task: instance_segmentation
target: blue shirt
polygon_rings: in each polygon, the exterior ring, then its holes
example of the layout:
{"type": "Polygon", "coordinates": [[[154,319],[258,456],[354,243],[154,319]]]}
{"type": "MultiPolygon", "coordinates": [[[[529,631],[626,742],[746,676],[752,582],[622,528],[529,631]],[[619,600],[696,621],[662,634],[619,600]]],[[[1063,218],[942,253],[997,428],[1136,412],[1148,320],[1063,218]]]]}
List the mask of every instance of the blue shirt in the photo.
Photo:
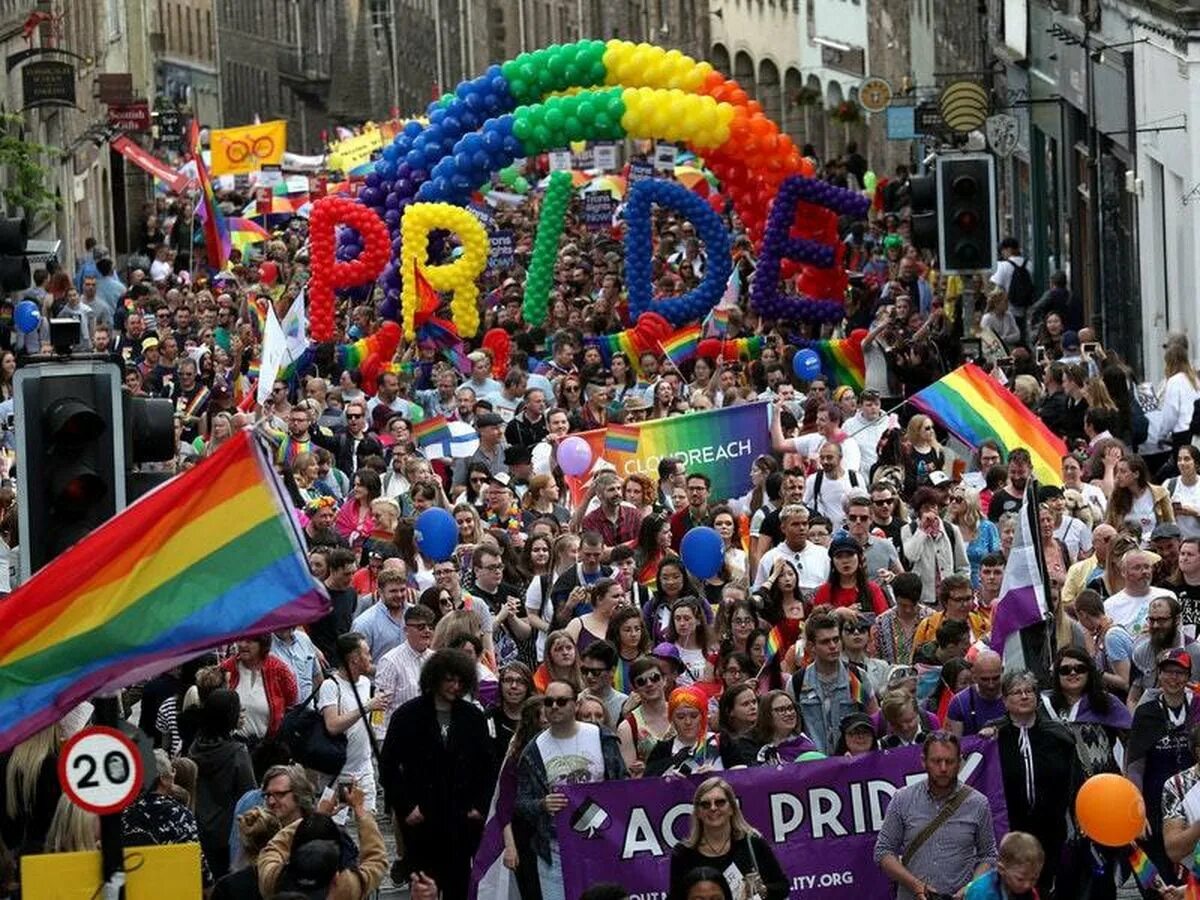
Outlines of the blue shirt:
{"type": "Polygon", "coordinates": [[[291,670],[297,682],[297,699],[302,700],[310,695],[314,690],[313,677],[318,664],[318,651],[311,639],[303,630],[295,629],[291,641],[284,641],[276,635],[272,635],[272,646],[271,653],[287,665],[291,670]]]}
{"type": "Polygon", "coordinates": [[[362,634],[365,638],[371,651],[372,659],[378,660],[387,652],[406,641],[402,615],[400,622],[396,622],[389,613],[386,606],[380,601],[370,607],[353,621],[352,630],[362,634]]]}

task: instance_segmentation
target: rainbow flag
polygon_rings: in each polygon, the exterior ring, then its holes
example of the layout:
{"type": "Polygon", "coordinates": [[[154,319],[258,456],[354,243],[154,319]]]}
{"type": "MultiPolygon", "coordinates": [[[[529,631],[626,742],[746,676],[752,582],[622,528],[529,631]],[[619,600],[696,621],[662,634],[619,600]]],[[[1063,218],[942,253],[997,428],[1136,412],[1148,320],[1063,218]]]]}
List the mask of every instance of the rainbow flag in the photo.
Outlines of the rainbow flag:
{"type": "Polygon", "coordinates": [[[764,669],[776,658],[784,654],[798,640],[803,621],[799,619],[783,619],[772,628],[767,637],[765,651],[764,669]]]}
{"type": "Polygon", "coordinates": [[[702,323],[702,337],[714,337],[725,338],[728,332],[730,317],[730,307],[724,306],[717,306],[712,309],[704,319],[702,323]]]}
{"type": "Polygon", "coordinates": [[[193,118],[189,134],[189,151],[196,164],[197,178],[202,194],[202,213],[205,242],[210,268],[218,271],[223,269],[229,258],[232,245],[228,224],[217,203],[208,171],[203,161],[199,146],[199,135],[197,119],[193,118]]]}
{"type": "Polygon", "coordinates": [[[604,445],[605,450],[626,453],[636,453],[638,449],[639,429],[635,426],[630,426],[613,423],[607,426],[604,445]]]}
{"type": "Polygon", "coordinates": [[[701,334],[701,327],[697,324],[693,324],[677,331],[669,338],[660,345],[665,354],[677,368],[681,366],[693,357],[697,351],[701,334]]]}
{"type": "Polygon", "coordinates": [[[418,447],[422,448],[438,444],[449,444],[452,439],[452,435],[445,417],[438,415],[412,425],[412,432],[414,440],[418,447]]]}
{"type": "Polygon", "coordinates": [[[1129,862],[1132,873],[1139,887],[1145,892],[1156,890],[1161,884],[1161,879],[1158,871],[1143,849],[1135,843],[1129,855],[1129,862]]]}
{"type": "Polygon", "coordinates": [[[1007,453],[1019,447],[1027,448],[1031,456],[1035,477],[1043,484],[1062,485],[1061,458],[1067,452],[1065,443],[1013,394],[1001,386],[975,365],[969,363],[960,367],[909,398],[909,402],[932,417],[972,448],[977,448],[982,441],[989,438],[996,440],[1007,453]]]}
{"type": "Polygon", "coordinates": [[[856,393],[862,391],[865,385],[865,363],[861,339],[846,338],[842,339],[825,339],[812,342],[809,346],[817,352],[821,360],[823,372],[837,385],[849,385],[856,393]]]}
{"type": "Polygon", "coordinates": [[[289,499],[261,439],[243,430],[224,443],[216,453],[144,497],[53,560],[0,604],[0,751],[6,750],[62,717],[82,700],[153,677],[207,650],[244,636],[313,621],[330,611],[328,595],[308,571],[303,538],[292,515],[289,499]]]}

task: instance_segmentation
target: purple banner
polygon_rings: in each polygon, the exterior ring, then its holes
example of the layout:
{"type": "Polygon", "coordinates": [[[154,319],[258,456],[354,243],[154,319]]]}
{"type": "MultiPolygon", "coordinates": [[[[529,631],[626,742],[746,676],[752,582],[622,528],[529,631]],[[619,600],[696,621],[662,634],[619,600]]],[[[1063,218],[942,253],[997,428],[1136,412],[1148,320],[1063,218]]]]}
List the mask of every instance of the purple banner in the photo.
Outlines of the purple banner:
{"type": "MultiPolygon", "coordinates": [[[[873,860],[874,844],[889,800],[898,788],[925,778],[919,748],[912,747],[862,756],[729,771],[722,774],[738,793],[746,819],[764,835],[791,881],[791,898],[846,898],[848,887],[859,897],[891,897],[891,887],[873,860]]],[[[578,897],[591,883],[618,880],[634,900],[658,900],[667,896],[671,847],[687,834],[693,793],[706,774],[683,779],[653,778],[560,787],[569,799],[568,808],[556,818],[567,897],[578,897]]],[[[989,798],[998,837],[1007,831],[1007,816],[996,742],[969,738],[965,740],[961,778],[989,798]]]]}

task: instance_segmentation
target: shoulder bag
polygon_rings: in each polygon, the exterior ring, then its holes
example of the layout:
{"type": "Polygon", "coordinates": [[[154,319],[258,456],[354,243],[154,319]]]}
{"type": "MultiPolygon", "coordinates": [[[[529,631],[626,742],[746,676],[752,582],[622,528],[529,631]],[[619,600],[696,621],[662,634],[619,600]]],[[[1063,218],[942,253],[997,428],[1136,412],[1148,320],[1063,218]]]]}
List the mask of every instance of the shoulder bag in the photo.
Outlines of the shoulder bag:
{"type": "Polygon", "coordinates": [[[323,716],[317,708],[316,698],[320,688],[319,685],[304,701],[288,710],[283,717],[278,738],[291,752],[293,758],[307,768],[332,776],[339,774],[346,763],[348,739],[345,733],[334,735],[326,728],[323,716]]]}

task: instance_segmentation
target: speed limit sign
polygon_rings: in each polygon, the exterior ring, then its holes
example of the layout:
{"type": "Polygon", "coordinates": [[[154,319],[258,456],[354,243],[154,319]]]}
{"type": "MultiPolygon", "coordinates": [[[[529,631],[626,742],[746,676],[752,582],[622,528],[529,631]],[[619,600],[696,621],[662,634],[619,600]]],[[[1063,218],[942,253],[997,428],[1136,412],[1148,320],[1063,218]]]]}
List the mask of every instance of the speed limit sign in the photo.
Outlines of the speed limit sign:
{"type": "Polygon", "coordinates": [[[58,769],[59,781],[64,792],[74,804],[87,811],[100,815],[116,814],[133,803],[142,788],[143,770],[141,757],[134,743],[118,730],[103,726],[93,726],[78,733],[65,744],[60,753],[58,769]]]}

